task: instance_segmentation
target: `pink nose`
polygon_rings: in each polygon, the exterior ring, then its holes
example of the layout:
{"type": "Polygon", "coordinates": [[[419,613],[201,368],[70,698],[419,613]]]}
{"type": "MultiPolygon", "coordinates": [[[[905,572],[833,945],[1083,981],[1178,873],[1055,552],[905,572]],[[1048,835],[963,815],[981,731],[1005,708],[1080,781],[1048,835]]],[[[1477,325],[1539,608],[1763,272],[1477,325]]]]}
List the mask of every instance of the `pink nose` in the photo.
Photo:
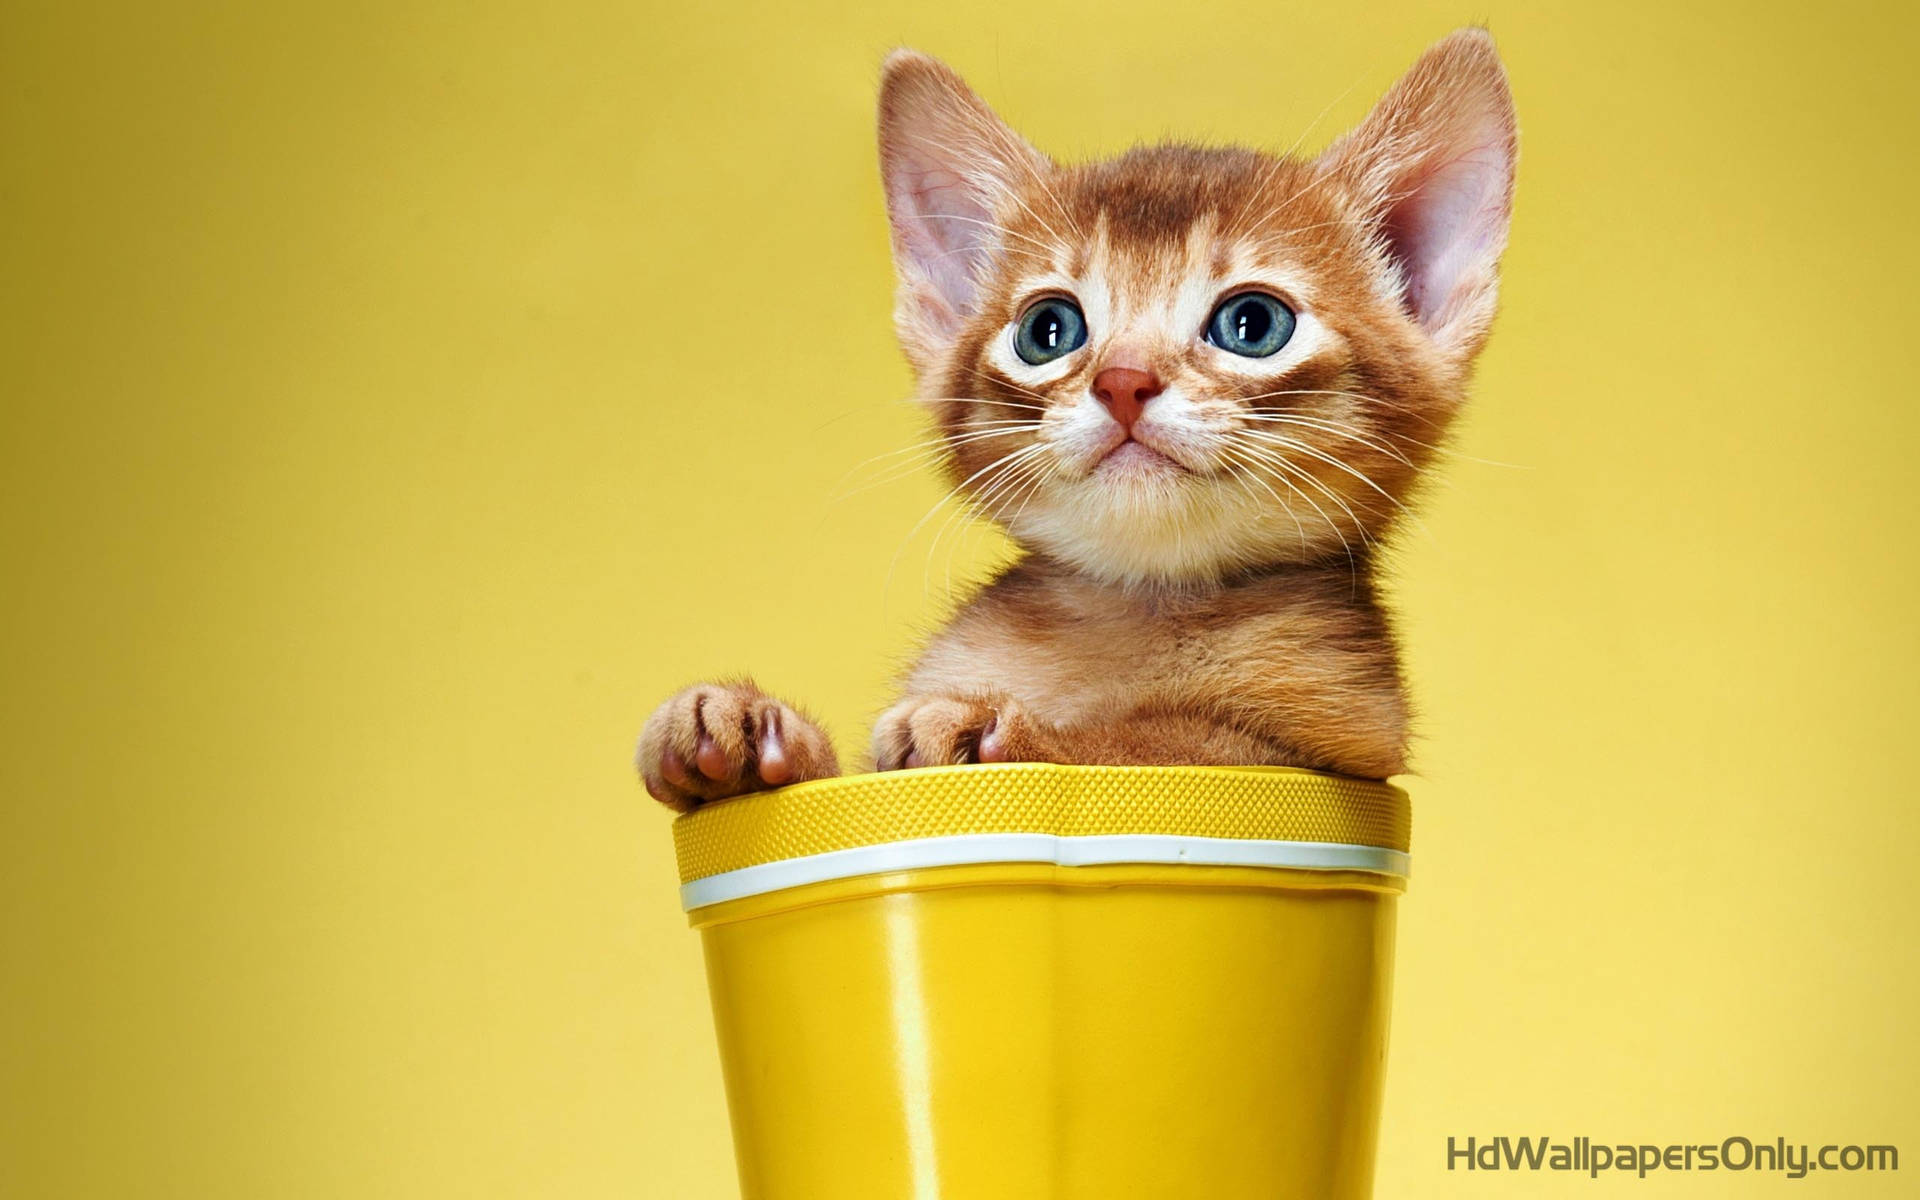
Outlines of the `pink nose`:
{"type": "Polygon", "coordinates": [[[1129,432],[1141,415],[1147,403],[1164,389],[1162,383],[1150,372],[1128,367],[1108,367],[1098,372],[1091,387],[1095,395],[1120,425],[1129,432]]]}

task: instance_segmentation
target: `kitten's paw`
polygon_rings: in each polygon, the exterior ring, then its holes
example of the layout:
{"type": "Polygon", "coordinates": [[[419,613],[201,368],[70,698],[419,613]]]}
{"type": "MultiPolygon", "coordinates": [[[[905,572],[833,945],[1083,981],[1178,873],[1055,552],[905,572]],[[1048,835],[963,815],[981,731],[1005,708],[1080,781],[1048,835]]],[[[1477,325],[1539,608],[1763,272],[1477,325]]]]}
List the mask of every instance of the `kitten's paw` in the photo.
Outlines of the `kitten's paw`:
{"type": "Polygon", "coordinates": [[[885,770],[938,765],[1049,760],[1039,727],[1016,701],[1001,693],[971,695],[907,697],[883,714],[874,728],[874,756],[877,770],[885,770]]]}
{"type": "Polygon", "coordinates": [[[635,762],[647,790],[666,806],[684,813],[708,801],[839,774],[837,759],[829,738],[811,720],[748,681],[696,684],[668,699],[648,720],[639,739],[635,762]]]}

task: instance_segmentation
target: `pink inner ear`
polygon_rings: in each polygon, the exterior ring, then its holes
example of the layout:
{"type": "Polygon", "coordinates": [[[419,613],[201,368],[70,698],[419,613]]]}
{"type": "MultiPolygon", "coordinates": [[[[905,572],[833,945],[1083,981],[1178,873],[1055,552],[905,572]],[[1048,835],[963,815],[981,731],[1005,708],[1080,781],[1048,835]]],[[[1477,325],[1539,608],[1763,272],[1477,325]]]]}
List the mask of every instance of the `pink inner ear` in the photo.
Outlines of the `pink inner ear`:
{"type": "Polygon", "coordinates": [[[1504,244],[1508,216],[1511,164],[1503,134],[1494,134],[1483,142],[1465,147],[1456,155],[1408,174],[1397,181],[1401,198],[1388,210],[1382,226],[1406,276],[1408,308],[1426,329],[1436,331],[1448,322],[1457,293],[1476,282],[1476,275],[1490,274],[1504,244]]]}
{"type": "Polygon", "coordinates": [[[930,158],[920,146],[905,147],[892,170],[887,184],[894,197],[892,219],[905,265],[926,280],[956,315],[971,312],[976,288],[975,273],[989,240],[993,217],[974,186],[954,169],[930,158]]]}

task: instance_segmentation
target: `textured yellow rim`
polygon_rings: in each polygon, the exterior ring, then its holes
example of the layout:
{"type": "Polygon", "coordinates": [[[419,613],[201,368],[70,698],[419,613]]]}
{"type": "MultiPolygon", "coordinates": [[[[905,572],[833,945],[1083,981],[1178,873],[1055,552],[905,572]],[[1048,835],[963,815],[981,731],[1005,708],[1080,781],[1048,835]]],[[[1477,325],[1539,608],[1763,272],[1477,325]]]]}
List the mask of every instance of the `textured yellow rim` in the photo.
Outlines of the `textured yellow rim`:
{"type": "MultiPolygon", "coordinates": [[[[1024,857],[1039,843],[1072,851],[1058,862],[1164,861],[1357,869],[1404,876],[1412,820],[1407,795],[1392,785],[1285,768],[1064,766],[1051,763],[930,768],[844,777],[713,803],[675,820],[674,835],[683,893],[691,908],[739,893],[717,877],[808,878],[768,864],[856,864],[907,845],[941,850],[944,863],[1000,860],[1002,851],[1024,857]]],[[[814,875],[833,877],[824,865],[814,875]]]]}

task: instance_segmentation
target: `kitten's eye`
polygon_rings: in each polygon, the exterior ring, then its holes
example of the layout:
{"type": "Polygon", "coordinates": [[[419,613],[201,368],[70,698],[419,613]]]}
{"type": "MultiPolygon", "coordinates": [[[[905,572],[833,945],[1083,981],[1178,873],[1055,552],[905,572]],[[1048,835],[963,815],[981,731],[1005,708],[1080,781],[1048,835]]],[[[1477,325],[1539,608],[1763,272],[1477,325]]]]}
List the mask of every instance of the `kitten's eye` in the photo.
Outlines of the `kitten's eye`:
{"type": "Polygon", "coordinates": [[[1266,294],[1249,292],[1234,296],[1221,303],[1209,320],[1207,338],[1212,344],[1237,355],[1257,358],[1271,356],[1289,342],[1295,327],[1295,315],[1286,305],[1266,294]]]}
{"type": "Polygon", "coordinates": [[[1081,311],[1072,301],[1060,298],[1048,298],[1035,303],[1022,315],[1015,329],[1014,344],[1016,352],[1023,361],[1032,365],[1040,365],[1059,358],[1083,345],[1086,340],[1086,325],[1081,311]]]}

